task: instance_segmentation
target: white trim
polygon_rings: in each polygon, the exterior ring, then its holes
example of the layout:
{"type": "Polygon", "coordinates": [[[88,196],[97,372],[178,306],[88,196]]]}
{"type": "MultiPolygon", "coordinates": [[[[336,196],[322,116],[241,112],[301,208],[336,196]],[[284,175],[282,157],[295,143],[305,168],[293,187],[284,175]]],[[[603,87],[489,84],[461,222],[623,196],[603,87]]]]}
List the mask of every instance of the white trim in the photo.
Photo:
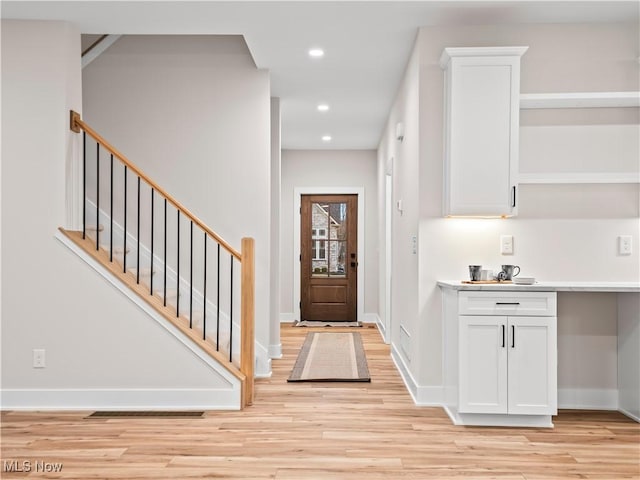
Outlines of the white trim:
{"type": "Polygon", "coordinates": [[[597,108],[640,107],[640,92],[634,91],[626,92],[588,92],[566,93],[554,93],[520,94],[520,109],[567,108],[597,108]]]}
{"type": "Polygon", "coordinates": [[[367,323],[379,325],[381,321],[377,313],[364,313],[362,323],[367,323]]]}
{"type": "Polygon", "coordinates": [[[24,410],[28,411],[39,410],[152,410],[240,410],[240,388],[230,388],[228,389],[6,389],[2,390],[2,401],[1,410],[24,410]]]}
{"type": "Polygon", "coordinates": [[[596,389],[558,388],[558,409],[577,409],[600,410],[618,410],[618,389],[596,389]]]}
{"type": "Polygon", "coordinates": [[[640,423],[640,417],[624,409],[620,408],[619,407],[618,411],[626,416],[639,423],[640,423]]]}
{"type": "Polygon", "coordinates": [[[600,173],[519,173],[519,184],[628,184],[635,184],[640,183],[640,172],[621,172],[617,173],[604,172],[600,173]]]}
{"type": "Polygon", "coordinates": [[[393,343],[391,346],[391,357],[412,399],[417,406],[443,406],[444,394],[444,390],[442,386],[421,386],[416,382],[404,360],[393,343]]]}
{"type": "Polygon", "coordinates": [[[474,414],[460,413],[451,407],[444,407],[444,409],[454,425],[481,426],[516,427],[554,428],[551,415],[525,415],[503,414],[474,414]]]}
{"type": "Polygon", "coordinates": [[[522,56],[527,51],[529,47],[517,47],[453,47],[445,48],[441,55],[439,63],[442,69],[446,69],[447,66],[450,60],[455,57],[470,57],[481,56],[485,57],[508,56],[522,56]]]}
{"type": "Polygon", "coordinates": [[[87,66],[105,51],[119,39],[121,35],[110,34],[108,35],[91,49],[91,50],[81,57],[81,66],[83,70],[87,66]]]}
{"type": "Polygon", "coordinates": [[[278,344],[273,344],[269,345],[269,351],[268,349],[269,357],[272,359],[281,359],[283,355],[282,352],[282,344],[280,343],[278,344]]]}
{"type": "Polygon", "coordinates": [[[126,285],[123,281],[118,278],[61,232],[58,230],[54,236],[59,242],[65,246],[91,267],[107,281],[128,298],[132,302],[175,337],[193,353],[235,388],[240,389],[240,381],[225,368],[221,366],[218,362],[202,351],[200,347],[174,325],[157,312],[153,307],[143,300],[126,285]]]}
{"type": "Polygon", "coordinates": [[[280,323],[292,323],[294,320],[294,313],[292,312],[281,312],[280,315],[280,323]]]}
{"type": "MultiPolygon", "coordinates": [[[[266,347],[256,341],[255,344],[255,365],[254,378],[267,378],[271,377],[272,373],[271,363],[271,358],[266,347]]],[[[234,344],[234,350],[236,347],[234,344]]]]}
{"type": "Polygon", "coordinates": [[[294,187],[293,213],[293,296],[294,320],[300,320],[300,311],[298,306],[301,300],[300,289],[300,221],[301,195],[357,195],[358,207],[358,256],[359,258],[357,270],[357,320],[361,322],[364,317],[364,284],[366,280],[364,263],[365,253],[364,235],[365,229],[364,203],[365,187],[294,187]]]}

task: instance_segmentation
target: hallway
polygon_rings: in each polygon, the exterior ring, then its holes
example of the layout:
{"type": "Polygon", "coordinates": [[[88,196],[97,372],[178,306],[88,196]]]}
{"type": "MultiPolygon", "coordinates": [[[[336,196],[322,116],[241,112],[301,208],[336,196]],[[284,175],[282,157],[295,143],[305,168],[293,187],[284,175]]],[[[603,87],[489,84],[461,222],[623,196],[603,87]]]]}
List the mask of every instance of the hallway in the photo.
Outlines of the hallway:
{"type": "MultiPolygon", "coordinates": [[[[55,475],[31,474],[41,478],[90,479],[194,479],[198,478],[279,479],[477,479],[526,480],[590,478],[607,479],[640,478],[640,426],[617,412],[563,412],[556,419],[556,429],[515,429],[454,427],[441,408],[415,407],[390,359],[389,348],[372,325],[357,330],[362,334],[372,378],[372,383],[308,383],[288,384],[286,380],[309,328],[296,328],[282,324],[283,359],[274,361],[272,378],[256,381],[255,405],[241,412],[207,412],[203,418],[141,418],[85,419],[87,412],[30,413],[10,412],[2,414],[2,461],[31,461],[59,462],[63,464],[62,472],[55,475]]],[[[25,473],[11,474],[3,472],[2,479],[25,479],[25,473]]],[[[331,327],[321,330],[336,332],[344,329],[331,327]]]]}

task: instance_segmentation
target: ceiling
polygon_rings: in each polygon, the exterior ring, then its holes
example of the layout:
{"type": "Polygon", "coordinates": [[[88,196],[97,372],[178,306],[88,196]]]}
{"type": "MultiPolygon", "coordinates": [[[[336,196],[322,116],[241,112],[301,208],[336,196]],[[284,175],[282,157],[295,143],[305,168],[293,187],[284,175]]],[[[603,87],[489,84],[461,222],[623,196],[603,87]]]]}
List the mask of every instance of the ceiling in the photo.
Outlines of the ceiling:
{"type": "Polygon", "coordinates": [[[288,149],[376,149],[388,114],[420,26],[521,23],[638,22],[640,1],[588,1],[503,1],[499,2],[463,1],[228,1],[11,1],[1,3],[2,18],[67,20],[77,25],[83,34],[243,34],[257,66],[270,71],[272,96],[281,97],[282,147],[288,149]],[[306,52],[313,47],[320,47],[326,52],[322,59],[311,59],[306,52]],[[319,103],[327,103],[331,109],[323,113],[316,110],[319,103]],[[325,134],[333,137],[329,143],[321,139],[325,134]]]}

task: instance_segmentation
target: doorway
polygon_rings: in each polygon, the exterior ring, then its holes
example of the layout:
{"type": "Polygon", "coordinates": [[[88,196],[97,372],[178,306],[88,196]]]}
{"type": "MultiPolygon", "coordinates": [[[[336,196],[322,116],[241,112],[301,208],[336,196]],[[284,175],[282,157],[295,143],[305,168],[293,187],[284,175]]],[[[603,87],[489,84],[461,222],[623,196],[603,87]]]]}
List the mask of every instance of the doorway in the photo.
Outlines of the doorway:
{"type": "Polygon", "coordinates": [[[341,195],[302,195],[300,214],[300,320],[340,321],[349,322],[357,321],[358,233],[358,195],[347,194],[341,195]]]}

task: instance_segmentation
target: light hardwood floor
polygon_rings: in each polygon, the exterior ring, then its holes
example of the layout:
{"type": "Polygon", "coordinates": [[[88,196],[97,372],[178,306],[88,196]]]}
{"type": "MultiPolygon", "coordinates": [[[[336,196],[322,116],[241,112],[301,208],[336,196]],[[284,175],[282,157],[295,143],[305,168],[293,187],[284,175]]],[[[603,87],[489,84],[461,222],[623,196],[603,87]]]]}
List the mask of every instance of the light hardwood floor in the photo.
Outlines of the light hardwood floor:
{"type": "MultiPolygon", "coordinates": [[[[287,327],[282,327],[283,359],[274,361],[272,378],[256,382],[255,404],[241,412],[207,412],[204,418],[162,418],[86,419],[87,412],[34,413],[6,412],[2,414],[2,460],[30,461],[61,462],[64,468],[57,474],[0,474],[3,479],[36,478],[93,479],[197,479],[204,478],[263,479],[381,479],[458,479],[541,480],[590,479],[615,480],[640,478],[640,425],[615,412],[562,411],[555,421],[555,429],[537,429],[462,427],[453,426],[441,408],[415,407],[389,357],[389,348],[384,344],[375,328],[356,329],[362,334],[372,378],[372,383],[306,383],[290,384],[286,381],[305,336],[312,329],[287,327]]],[[[332,327],[324,331],[343,331],[332,327]]]]}

